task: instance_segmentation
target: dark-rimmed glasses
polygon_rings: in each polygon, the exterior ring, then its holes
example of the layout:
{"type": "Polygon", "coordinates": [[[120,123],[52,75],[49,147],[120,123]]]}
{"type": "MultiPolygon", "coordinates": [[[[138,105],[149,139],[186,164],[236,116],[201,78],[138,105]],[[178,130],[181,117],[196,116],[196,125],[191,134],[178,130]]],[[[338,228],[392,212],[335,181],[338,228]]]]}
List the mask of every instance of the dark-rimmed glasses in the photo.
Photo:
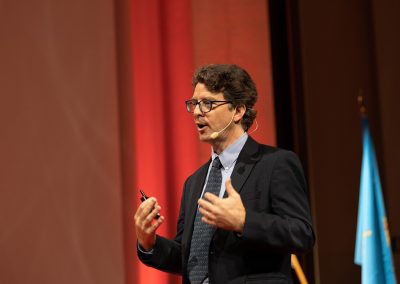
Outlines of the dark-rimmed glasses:
{"type": "Polygon", "coordinates": [[[197,105],[199,105],[200,111],[203,113],[207,113],[214,109],[215,107],[229,103],[233,103],[230,101],[211,100],[205,99],[198,101],[194,99],[190,99],[190,100],[185,101],[187,111],[191,113],[193,113],[194,112],[197,105]],[[220,103],[221,104],[216,104],[216,103],[220,103]]]}

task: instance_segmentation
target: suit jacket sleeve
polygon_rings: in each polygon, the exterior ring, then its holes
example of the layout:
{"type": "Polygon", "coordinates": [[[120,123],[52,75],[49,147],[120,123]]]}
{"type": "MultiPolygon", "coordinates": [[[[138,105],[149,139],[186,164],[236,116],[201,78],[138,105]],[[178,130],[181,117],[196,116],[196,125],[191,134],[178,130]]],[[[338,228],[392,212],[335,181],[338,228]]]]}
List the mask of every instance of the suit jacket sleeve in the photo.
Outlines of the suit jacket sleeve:
{"type": "Polygon", "coordinates": [[[315,241],[315,237],[312,229],[311,220],[306,191],[306,183],[300,162],[295,154],[291,152],[282,150],[278,150],[266,160],[261,159],[259,167],[267,169],[263,178],[262,187],[267,187],[261,189],[264,193],[264,200],[267,200],[267,204],[264,210],[257,210],[249,206],[246,210],[246,216],[242,239],[248,245],[256,249],[268,251],[297,253],[311,249],[315,241]],[[273,165],[271,166],[266,166],[262,163],[273,165]]]}

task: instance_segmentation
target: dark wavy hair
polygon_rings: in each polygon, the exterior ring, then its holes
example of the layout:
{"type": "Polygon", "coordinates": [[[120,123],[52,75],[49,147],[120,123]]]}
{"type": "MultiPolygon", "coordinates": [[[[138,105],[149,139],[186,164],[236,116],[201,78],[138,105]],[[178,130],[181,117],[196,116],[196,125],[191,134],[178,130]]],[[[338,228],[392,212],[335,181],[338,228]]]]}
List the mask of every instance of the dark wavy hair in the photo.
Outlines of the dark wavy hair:
{"type": "Polygon", "coordinates": [[[242,68],[236,65],[228,64],[213,64],[201,67],[193,75],[192,85],[194,89],[199,82],[205,85],[208,91],[212,93],[217,93],[222,92],[225,100],[233,101],[232,102],[233,107],[241,106],[246,106],[246,111],[242,119],[241,124],[246,132],[251,126],[256,116],[256,112],[253,108],[257,100],[257,92],[255,84],[248,73],[242,68]]]}

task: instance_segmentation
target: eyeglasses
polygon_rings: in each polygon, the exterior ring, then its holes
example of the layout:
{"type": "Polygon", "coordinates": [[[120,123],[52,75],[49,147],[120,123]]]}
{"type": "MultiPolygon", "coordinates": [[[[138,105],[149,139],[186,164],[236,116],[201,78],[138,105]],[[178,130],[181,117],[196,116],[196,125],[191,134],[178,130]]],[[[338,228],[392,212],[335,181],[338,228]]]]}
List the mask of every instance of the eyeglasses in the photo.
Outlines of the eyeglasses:
{"type": "Polygon", "coordinates": [[[215,107],[229,103],[233,103],[231,101],[227,101],[211,100],[205,99],[198,101],[194,99],[190,99],[190,100],[185,101],[186,105],[186,108],[188,112],[192,113],[194,112],[197,105],[199,105],[200,111],[203,113],[207,113],[214,109],[215,107]],[[212,105],[216,103],[220,103],[221,104],[212,105]]]}

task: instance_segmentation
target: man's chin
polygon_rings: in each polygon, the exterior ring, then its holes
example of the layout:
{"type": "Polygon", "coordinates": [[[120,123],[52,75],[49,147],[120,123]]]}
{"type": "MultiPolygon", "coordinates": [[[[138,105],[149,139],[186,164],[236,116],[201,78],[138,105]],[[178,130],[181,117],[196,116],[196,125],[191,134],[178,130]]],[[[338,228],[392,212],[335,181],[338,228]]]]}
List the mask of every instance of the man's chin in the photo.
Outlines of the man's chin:
{"type": "Polygon", "coordinates": [[[205,142],[208,143],[214,140],[212,139],[210,134],[203,133],[199,133],[199,139],[201,142],[205,142]]]}

